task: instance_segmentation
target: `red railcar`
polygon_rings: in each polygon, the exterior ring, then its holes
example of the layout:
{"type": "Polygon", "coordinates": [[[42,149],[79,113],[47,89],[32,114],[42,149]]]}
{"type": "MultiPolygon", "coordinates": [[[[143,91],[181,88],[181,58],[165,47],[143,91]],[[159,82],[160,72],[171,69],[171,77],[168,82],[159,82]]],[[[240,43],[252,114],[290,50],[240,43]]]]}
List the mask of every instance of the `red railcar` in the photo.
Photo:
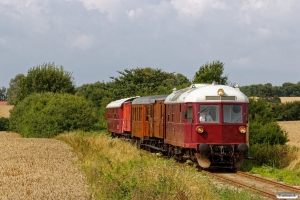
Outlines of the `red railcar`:
{"type": "Polygon", "coordinates": [[[165,101],[167,118],[166,123],[166,133],[164,143],[169,146],[168,149],[180,159],[185,158],[196,158],[201,167],[206,168],[215,166],[220,167],[241,168],[248,149],[248,98],[236,88],[222,85],[195,84],[188,88],[174,92],[167,97],[165,101]],[[209,117],[210,120],[204,120],[209,117]]]}

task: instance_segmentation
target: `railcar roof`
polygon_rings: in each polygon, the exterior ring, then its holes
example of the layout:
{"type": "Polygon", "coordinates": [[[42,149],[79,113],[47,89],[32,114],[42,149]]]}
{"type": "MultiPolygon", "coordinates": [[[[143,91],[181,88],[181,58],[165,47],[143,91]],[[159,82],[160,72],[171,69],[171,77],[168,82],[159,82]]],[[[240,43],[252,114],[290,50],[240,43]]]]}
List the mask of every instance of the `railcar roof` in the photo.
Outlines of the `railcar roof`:
{"type": "Polygon", "coordinates": [[[107,108],[117,108],[122,107],[120,106],[124,103],[132,100],[139,97],[139,96],[135,97],[131,97],[117,100],[109,103],[106,107],[107,108]]]}
{"type": "Polygon", "coordinates": [[[194,84],[187,88],[179,90],[178,91],[174,90],[165,100],[165,104],[184,103],[191,102],[249,102],[247,96],[238,89],[230,86],[214,84],[194,84]],[[218,91],[219,89],[223,89],[225,93],[222,97],[218,95],[218,91]]]}
{"type": "Polygon", "coordinates": [[[132,104],[148,104],[155,103],[156,100],[164,100],[168,95],[169,94],[165,94],[163,95],[159,95],[149,96],[141,97],[137,98],[132,101],[132,104]]]}

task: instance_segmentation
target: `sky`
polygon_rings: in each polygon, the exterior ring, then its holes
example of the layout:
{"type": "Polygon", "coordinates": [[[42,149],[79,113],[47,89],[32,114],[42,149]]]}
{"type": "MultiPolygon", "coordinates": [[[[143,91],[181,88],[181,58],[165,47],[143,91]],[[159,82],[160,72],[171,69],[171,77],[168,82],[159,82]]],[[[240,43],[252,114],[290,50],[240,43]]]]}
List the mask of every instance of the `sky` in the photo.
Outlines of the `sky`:
{"type": "Polygon", "coordinates": [[[0,0],[0,87],[9,87],[10,80],[18,74],[27,75],[28,70],[36,66],[46,63],[54,63],[58,66],[63,66],[65,70],[72,73],[76,86],[102,81],[106,82],[111,81],[110,77],[119,77],[120,70],[150,67],[168,72],[180,73],[191,80],[202,65],[218,60],[224,63],[224,71],[223,75],[227,75],[230,83],[242,86],[270,83],[274,86],[281,86],[284,82],[298,83],[300,79],[300,5],[299,0],[162,0],[26,0],[0,0]]]}

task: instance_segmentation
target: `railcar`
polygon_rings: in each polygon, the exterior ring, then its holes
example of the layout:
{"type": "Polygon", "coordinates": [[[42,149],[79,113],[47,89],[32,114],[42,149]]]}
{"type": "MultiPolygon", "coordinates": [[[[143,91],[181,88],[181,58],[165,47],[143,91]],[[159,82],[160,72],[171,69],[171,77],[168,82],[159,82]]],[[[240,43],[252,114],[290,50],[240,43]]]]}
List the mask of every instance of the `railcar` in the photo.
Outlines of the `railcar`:
{"type": "Polygon", "coordinates": [[[214,84],[195,84],[187,88],[179,90],[174,89],[171,94],[129,98],[118,100],[107,105],[108,130],[115,136],[126,138],[132,140],[141,148],[151,151],[160,152],[166,155],[171,156],[180,161],[191,160],[196,163],[202,168],[211,168],[215,167],[232,168],[240,168],[247,154],[249,144],[248,117],[248,98],[237,88],[212,83],[214,84]]]}
{"type": "Polygon", "coordinates": [[[238,88],[234,88],[229,86],[213,84],[195,84],[190,87],[182,90],[175,91],[166,98],[164,103],[166,106],[166,130],[164,142],[168,147],[169,154],[174,154],[178,160],[184,160],[186,159],[197,160],[198,164],[203,168],[223,167],[226,168],[240,168],[247,154],[249,144],[248,117],[248,98],[238,88]],[[212,120],[201,120],[204,111],[212,120]]]}

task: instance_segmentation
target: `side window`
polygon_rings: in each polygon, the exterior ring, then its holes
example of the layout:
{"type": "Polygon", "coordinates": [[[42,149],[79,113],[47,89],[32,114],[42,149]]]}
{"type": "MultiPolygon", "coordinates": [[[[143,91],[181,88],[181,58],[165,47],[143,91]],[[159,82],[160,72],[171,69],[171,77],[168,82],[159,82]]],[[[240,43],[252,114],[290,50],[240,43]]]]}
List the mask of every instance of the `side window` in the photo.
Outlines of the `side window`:
{"type": "Polygon", "coordinates": [[[187,114],[187,118],[188,122],[192,123],[193,121],[193,114],[192,116],[193,106],[192,105],[188,105],[187,114]]]}

